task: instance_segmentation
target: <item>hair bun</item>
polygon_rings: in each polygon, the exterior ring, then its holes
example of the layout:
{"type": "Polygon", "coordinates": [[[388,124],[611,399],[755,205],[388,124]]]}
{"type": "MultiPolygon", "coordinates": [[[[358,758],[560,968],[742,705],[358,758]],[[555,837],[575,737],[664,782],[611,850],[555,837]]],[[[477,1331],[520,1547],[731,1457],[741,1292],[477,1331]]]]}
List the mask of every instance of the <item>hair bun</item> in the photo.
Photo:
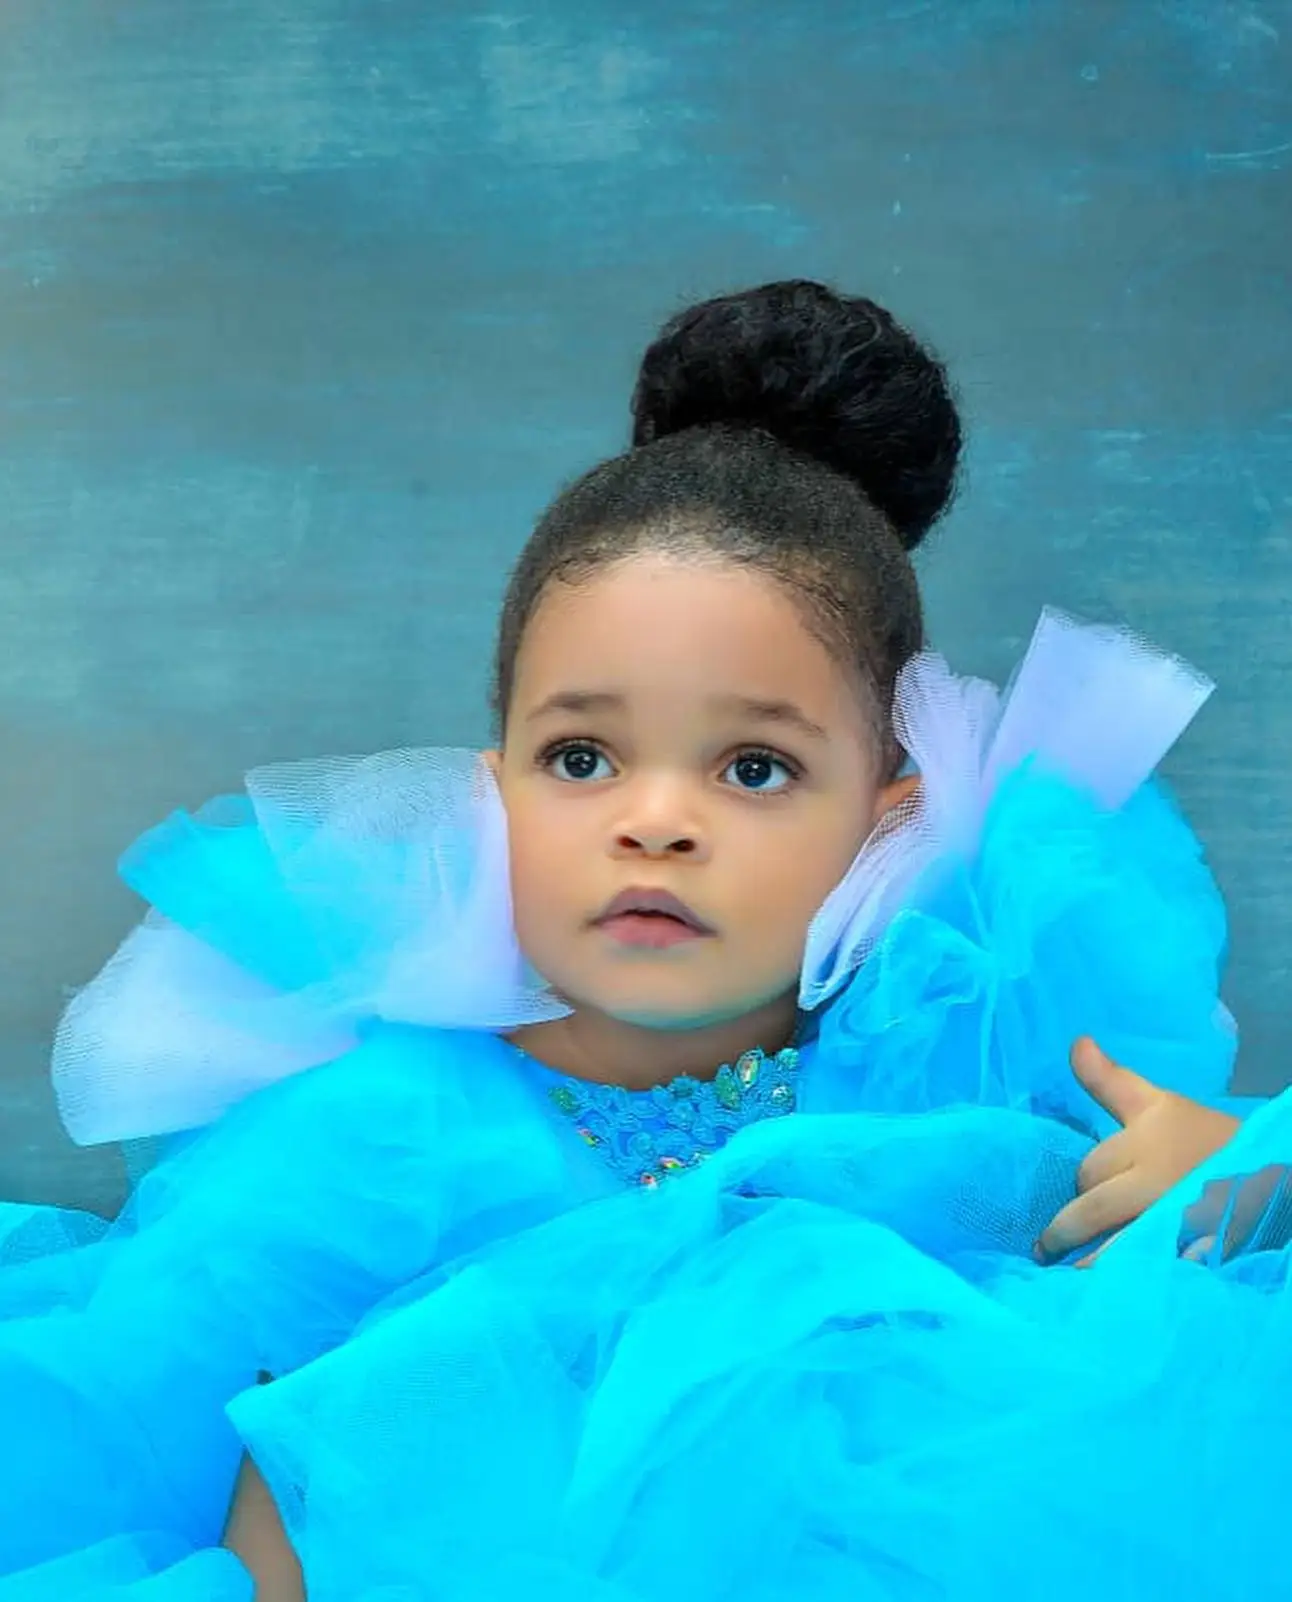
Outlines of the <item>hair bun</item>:
{"type": "Polygon", "coordinates": [[[843,297],[818,282],[796,280],[772,283],[698,304],[671,318],[644,355],[632,401],[634,446],[697,426],[730,425],[758,428],[856,481],[893,526],[906,549],[915,548],[952,500],[961,445],[960,421],[942,364],[883,308],[861,297],[843,297]]]}

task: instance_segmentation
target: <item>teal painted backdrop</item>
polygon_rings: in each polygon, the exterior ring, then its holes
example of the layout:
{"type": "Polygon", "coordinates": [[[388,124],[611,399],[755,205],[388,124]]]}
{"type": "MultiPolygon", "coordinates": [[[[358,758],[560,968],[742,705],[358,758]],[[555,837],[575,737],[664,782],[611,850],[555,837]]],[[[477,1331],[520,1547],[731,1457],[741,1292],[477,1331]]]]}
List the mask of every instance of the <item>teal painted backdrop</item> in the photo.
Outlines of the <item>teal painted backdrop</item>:
{"type": "Polygon", "coordinates": [[[1292,258],[1292,0],[1004,4],[1004,0],[544,2],[487,8],[448,0],[5,0],[0,28],[0,1194],[112,1204],[121,1180],[115,1154],[73,1154],[56,1130],[44,1078],[50,1030],[67,988],[87,979],[135,916],[111,863],[131,836],[177,804],[194,803],[266,758],[483,738],[485,663],[499,586],[535,512],[561,480],[621,443],[634,356],[655,324],[685,298],[771,276],[816,274],[885,300],[942,348],[957,375],[973,437],[961,504],[923,560],[936,642],[967,668],[1003,672],[1044,602],[1129,622],[1209,669],[1223,688],[1171,769],[1211,849],[1234,910],[1232,1002],[1244,1025],[1243,1084],[1273,1089],[1291,1077],[1292,802],[1289,265],[1292,258]]]}

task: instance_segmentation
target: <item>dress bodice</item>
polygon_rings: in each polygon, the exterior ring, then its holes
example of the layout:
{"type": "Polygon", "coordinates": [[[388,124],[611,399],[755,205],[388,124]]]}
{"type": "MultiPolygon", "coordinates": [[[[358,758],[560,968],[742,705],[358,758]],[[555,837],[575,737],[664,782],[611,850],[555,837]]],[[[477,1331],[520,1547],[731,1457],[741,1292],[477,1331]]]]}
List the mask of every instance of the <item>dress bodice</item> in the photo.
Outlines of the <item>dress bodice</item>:
{"type": "Polygon", "coordinates": [[[568,1077],[527,1059],[540,1075],[548,1102],[624,1181],[652,1188],[671,1175],[698,1165],[747,1124],[792,1113],[797,1105],[800,1052],[792,1046],[772,1056],[755,1049],[743,1054],[732,1064],[723,1066],[710,1082],[683,1076],[655,1088],[635,1090],[568,1077]]]}

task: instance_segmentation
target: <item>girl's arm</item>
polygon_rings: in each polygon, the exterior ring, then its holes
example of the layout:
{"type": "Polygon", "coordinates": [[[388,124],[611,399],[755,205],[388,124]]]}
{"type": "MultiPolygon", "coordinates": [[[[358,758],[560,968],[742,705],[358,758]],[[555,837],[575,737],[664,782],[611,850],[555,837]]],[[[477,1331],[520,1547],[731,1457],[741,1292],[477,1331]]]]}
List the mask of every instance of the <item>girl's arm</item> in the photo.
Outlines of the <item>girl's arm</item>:
{"type": "Polygon", "coordinates": [[[306,1602],[301,1567],[287,1537],[277,1508],[261,1475],[250,1458],[245,1456],[238,1476],[223,1544],[240,1559],[255,1581],[257,1602],[306,1602]]]}

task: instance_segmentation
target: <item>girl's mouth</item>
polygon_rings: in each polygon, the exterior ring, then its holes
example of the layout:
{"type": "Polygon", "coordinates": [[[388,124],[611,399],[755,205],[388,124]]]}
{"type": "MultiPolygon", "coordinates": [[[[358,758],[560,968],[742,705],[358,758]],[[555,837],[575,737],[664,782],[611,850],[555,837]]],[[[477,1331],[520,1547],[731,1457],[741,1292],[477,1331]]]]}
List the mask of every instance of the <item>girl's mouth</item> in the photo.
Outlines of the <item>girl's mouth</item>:
{"type": "Polygon", "coordinates": [[[621,945],[657,950],[711,937],[715,932],[688,906],[670,892],[656,889],[634,888],[619,893],[594,920],[594,925],[621,945]]]}

